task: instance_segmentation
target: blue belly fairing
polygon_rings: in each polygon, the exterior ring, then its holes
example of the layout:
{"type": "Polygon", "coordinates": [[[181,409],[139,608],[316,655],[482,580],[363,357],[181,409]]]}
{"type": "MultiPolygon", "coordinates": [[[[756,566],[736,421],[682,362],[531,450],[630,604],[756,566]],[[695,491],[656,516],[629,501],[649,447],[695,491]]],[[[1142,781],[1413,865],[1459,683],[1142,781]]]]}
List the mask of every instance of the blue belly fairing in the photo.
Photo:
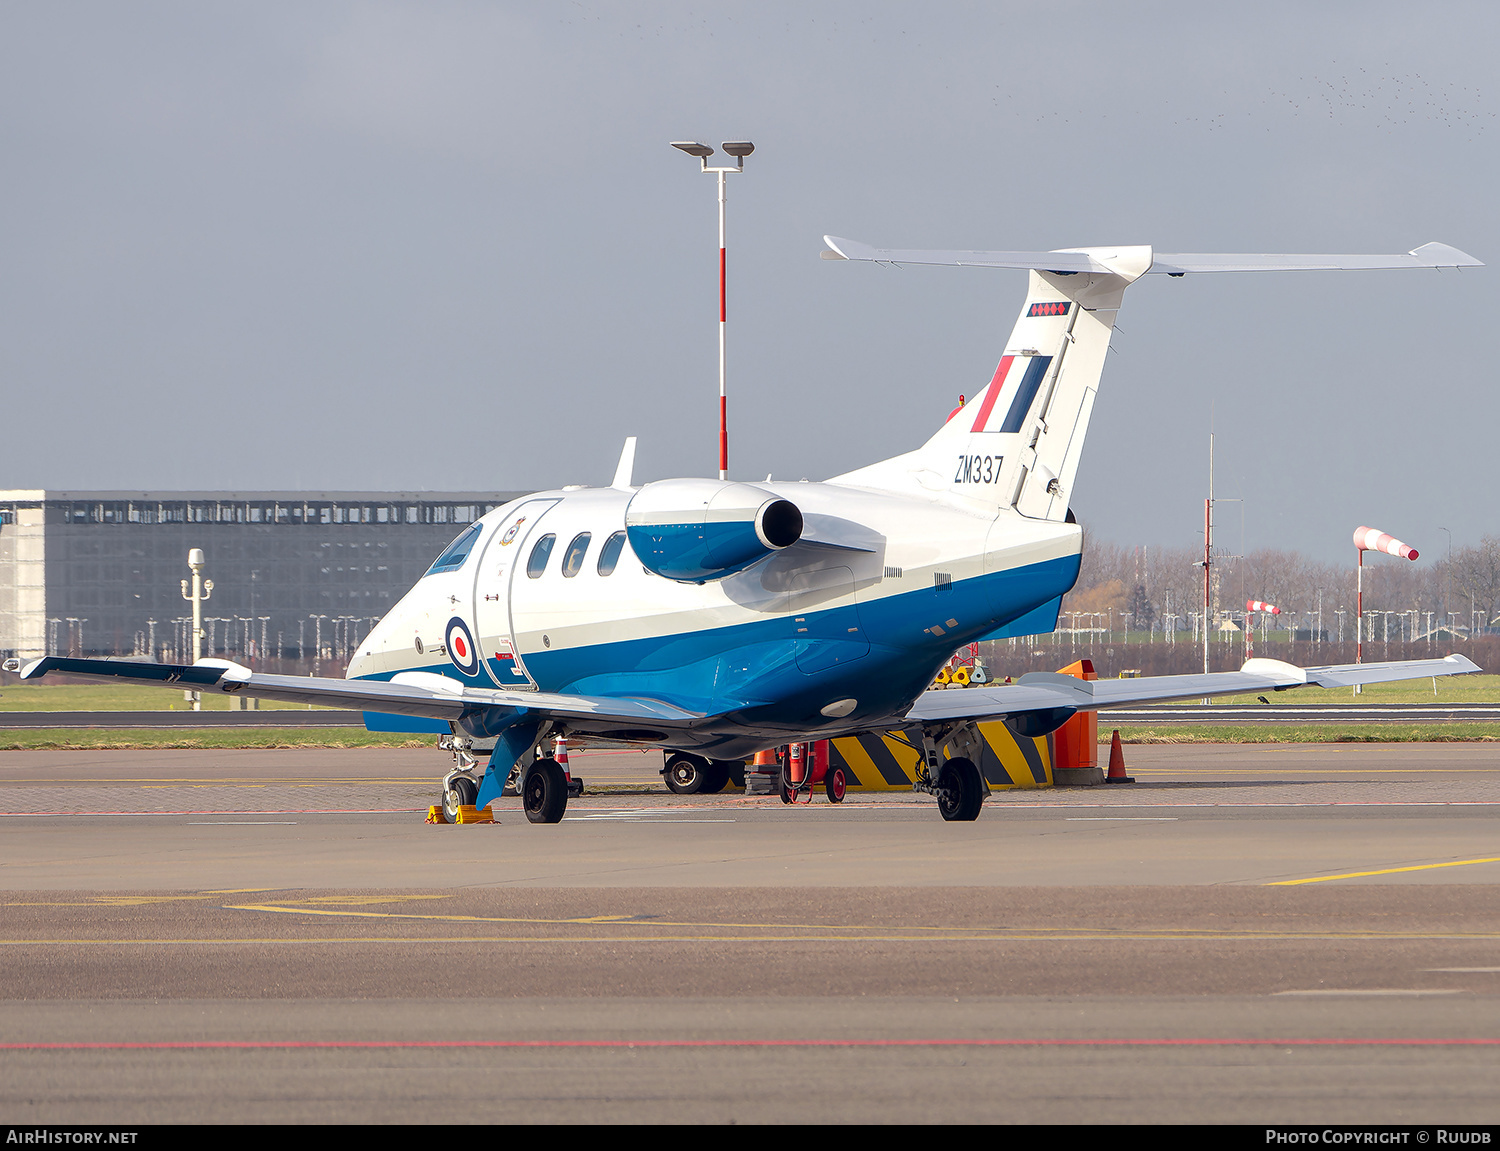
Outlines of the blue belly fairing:
{"type": "MultiPolygon", "coordinates": [[[[797,616],[776,616],[723,628],[575,647],[524,652],[525,665],[542,691],[588,695],[647,697],[703,714],[723,714],[731,726],[811,733],[824,726],[904,712],[956,648],[985,636],[1067,592],[1077,579],[1081,557],[1073,555],[952,583],[797,616]],[[820,708],[845,696],[859,700],[855,715],[835,721],[822,717],[820,708]]],[[[491,686],[485,678],[465,676],[450,664],[415,669],[445,674],[473,686],[491,686]]],[[[395,671],[369,677],[388,680],[395,671]]]]}

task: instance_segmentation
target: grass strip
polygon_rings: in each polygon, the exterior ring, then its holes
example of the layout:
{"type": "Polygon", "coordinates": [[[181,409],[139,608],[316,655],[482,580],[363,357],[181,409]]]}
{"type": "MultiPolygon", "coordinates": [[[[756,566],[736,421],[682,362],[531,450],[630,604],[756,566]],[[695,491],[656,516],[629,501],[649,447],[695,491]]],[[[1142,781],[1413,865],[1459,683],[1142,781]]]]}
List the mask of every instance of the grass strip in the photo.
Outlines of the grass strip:
{"type": "MultiPolygon", "coordinates": [[[[1350,723],[1301,723],[1279,722],[1248,725],[1192,724],[1152,726],[1140,725],[1119,727],[1122,743],[1141,744],[1190,744],[1223,743],[1246,744],[1295,743],[1397,743],[1500,742],[1500,724],[1475,722],[1414,723],[1378,722],[1350,723]]],[[[1100,745],[1109,745],[1111,729],[1100,723],[1100,745]]]]}
{"type": "Polygon", "coordinates": [[[434,748],[436,737],[394,733],[368,732],[361,728],[280,729],[265,728],[237,729],[125,729],[91,728],[67,729],[13,729],[0,733],[0,750],[272,749],[345,748],[434,748]]]}
{"type": "MultiPolygon", "coordinates": [[[[372,732],[357,728],[279,729],[268,728],[218,729],[81,728],[77,729],[16,729],[0,732],[0,750],[285,749],[336,748],[434,748],[435,737],[372,732]]],[[[1500,742],[1500,723],[1403,723],[1369,722],[1343,724],[1322,722],[1303,724],[1281,722],[1240,725],[1130,725],[1119,728],[1124,744],[1408,743],[1500,742]]],[[[1108,746],[1113,728],[1100,724],[1100,744],[1108,746]]]]}

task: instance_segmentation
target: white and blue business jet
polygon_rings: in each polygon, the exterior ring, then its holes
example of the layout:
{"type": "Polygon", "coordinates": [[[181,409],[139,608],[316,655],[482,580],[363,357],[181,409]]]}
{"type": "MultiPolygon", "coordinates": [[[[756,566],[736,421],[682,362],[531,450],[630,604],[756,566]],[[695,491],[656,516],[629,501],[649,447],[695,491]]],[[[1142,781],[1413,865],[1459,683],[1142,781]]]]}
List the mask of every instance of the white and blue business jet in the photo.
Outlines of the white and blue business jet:
{"type": "Polygon", "coordinates": [[[48,656],[23,668],[28,679],[52,670],[363,710],[375,729],[449,731],[460,746],[494,741],[487,768],[448,772],[444,797],[485,807],[512,782],[531,822],[557,822],[566,808],[569,781],[546,743],[563,736],[575,746],[661,746],[721,785],[731,763],[773,746],[873,730],[902,730],[925,757],[916,787],[935,796],[945,820],[974,820],[988,791],[978,767],[979,721],[1003,720],[1022,736],[1043,736],[1080,711],[1237,692],[1349,685],[1477,671],[1465,657],[1306,668],[1254,658],[1236,672],[1087,682],[1050,672],[963,691],[926,691],[953,650],[978,639],[1050,632],[1079,572],[1082,537],[1068,506],[1101,373],[1123,291],[1143,275],[1205,272],[1475,267],[1481,262],[1441,243],[1390,256],[1156,254],[1150,247],[1106,247],[1043,252],[896,251],[830,237],[824,258],[1029,269],[1029,293],[991,381],[917,450],[815,484],[679,479],[632,485],[634,439],[627,442],[611,486],[540,492],[497,508],[463,532],[358,648],[344,680],[267,675],[228,661],[203,659],[190,667],[48,656]]]}

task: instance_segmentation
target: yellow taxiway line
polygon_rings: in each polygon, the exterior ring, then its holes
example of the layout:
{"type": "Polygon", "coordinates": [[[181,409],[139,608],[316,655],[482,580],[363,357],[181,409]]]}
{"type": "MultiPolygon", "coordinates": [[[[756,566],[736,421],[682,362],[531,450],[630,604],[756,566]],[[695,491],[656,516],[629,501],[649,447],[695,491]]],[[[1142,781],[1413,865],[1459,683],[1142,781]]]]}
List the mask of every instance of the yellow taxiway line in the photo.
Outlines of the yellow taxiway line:
{"type": "Polygon", "coordinates": [[[1265,884],[1265,886],[1282,886],[1299,885],[1381,875],[1420,871],[1442,868],[1492,863],[1500,862],[1500,857],[1485,858],[1364,871],[1280,881],[1265,884]]]}

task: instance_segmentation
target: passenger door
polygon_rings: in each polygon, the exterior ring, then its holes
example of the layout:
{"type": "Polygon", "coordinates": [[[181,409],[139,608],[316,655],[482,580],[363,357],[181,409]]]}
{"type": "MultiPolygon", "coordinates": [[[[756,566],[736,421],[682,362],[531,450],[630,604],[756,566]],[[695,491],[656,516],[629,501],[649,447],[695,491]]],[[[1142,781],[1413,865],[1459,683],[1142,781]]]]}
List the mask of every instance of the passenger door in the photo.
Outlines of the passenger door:
{"type": "Polygon", "coordinates": [[[479,646],[490,674],[499,686],[519,690],[536,690],[536,683],[528,672],[514,635],[511,606],[512,586],[518,569],[524,568],[526,555],[539,523],[550,509],[558,503],[558,499],[538,499],[525,502],[512,512],[490,537],[479,566],[474,593],[479,646]]]}

